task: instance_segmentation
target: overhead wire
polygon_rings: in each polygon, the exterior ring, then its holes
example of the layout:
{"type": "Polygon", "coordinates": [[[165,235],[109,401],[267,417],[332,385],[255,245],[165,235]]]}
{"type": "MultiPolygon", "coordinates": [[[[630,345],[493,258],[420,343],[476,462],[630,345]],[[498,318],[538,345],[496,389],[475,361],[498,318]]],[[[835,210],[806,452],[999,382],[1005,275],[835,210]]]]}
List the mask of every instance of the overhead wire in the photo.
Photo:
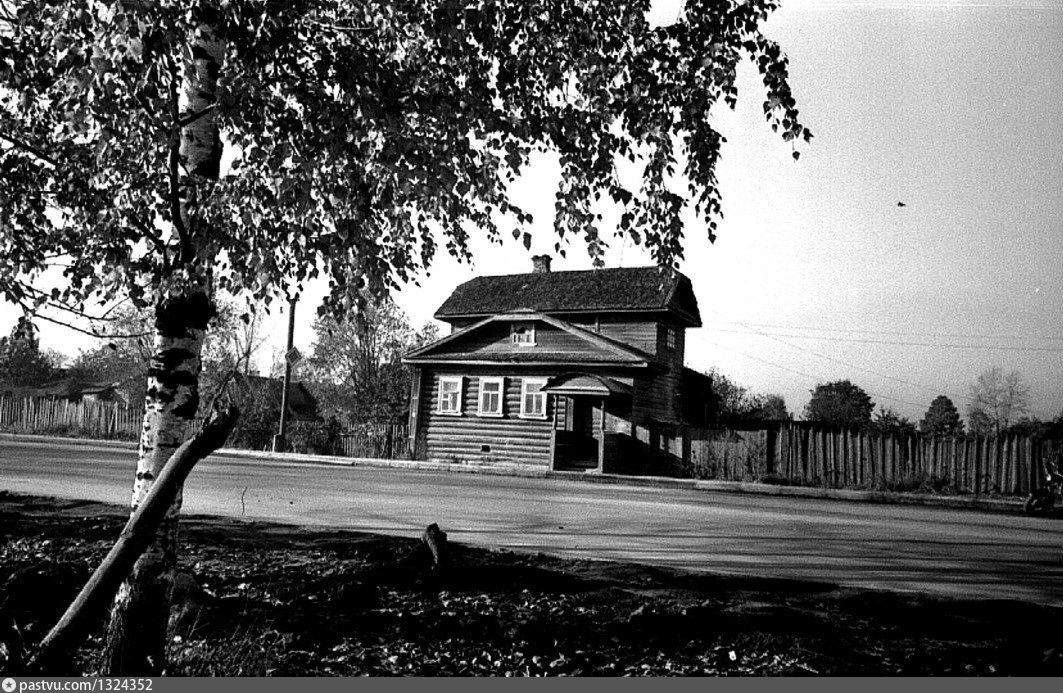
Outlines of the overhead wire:
{"type": "Polygon", "coordinates": [[[772,330],[796,330],[820,332],[835,332],[855,334],[886,335],[912,337],[920,337],[962,339],[990,339],[1063,341],[1063,336],[1023,335],[994,335],[930,332],[899,331],[810,326],[772,324],[768,323],[751,323],[732,320],[715,320],[709,319],[704,322],[734,325],[738,324],[754,328],[764,328],[772,330]]]}
{"type": "MultiPolygon", "coordinates": [[[[800,375],[818,380],[829,380],[825,376],[810,373],[796,369],[765,359],[744,352],[715,342],[709,342],[710,345],[732,352],[749,359],[756,361],[800,375]]],[[[926,405],[894,397],[875,392],[864,390],[870,395],[878,399],[883,399],[908,405],[918,407],[922,407],[926,405]]]]}
{"type": "Polygon", "coordinates": [[[925,347],[943,349],[987,350],[998,351],[1036,352],[1063,353],[1063,347],[1008,346],[1004,345],[938,344],[919,342],[908,342],[810,335],[770,332],[754,329],[742,330],[722,328],[713,328],[714,331],[746,334],[751,333],[773,337],[784,337],[796,339],[809,339],[834,342],[874,344],[879,345],[925,347]]]}
{"type": "MultiPolygon", "coordinates": [[[[864,371],[873,375],[939,395],[944,394],[955,400],[973,401],[970,397],[957,396],[942,388],[934,388],[876,371],[872,369],[847,362],[787,341],[780,338],[756,329],[740,321],[733,321],[739,325],[745,327],[752,332],[782,344],[791,348],[846,367],[864,371]]],[[[904,402],[916,406],[923,406],[908,402],[904,402]]]]}

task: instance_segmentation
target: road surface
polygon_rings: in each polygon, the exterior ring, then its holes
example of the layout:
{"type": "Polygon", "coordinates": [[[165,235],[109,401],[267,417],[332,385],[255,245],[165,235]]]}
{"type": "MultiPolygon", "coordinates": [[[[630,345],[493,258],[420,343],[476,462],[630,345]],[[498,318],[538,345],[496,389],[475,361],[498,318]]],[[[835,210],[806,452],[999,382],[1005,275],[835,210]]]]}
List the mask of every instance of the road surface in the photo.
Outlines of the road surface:
{"type": "MultiPolygon", "coordinates": [[[[621,560],[724,573],[833,582],[846,585],[986,599],[1019,599],[1063,606],[1063,520],[962,510],[595,484],[576,481],[293,463],[214,456],[195,468],[185,488],[185,511],[414,536],[436,521],[453,541],[585,558],[621,560]]],[[[134,466],[133,452],[101,446],[0,440],[0,490],[128,504],[134,466]]]]}

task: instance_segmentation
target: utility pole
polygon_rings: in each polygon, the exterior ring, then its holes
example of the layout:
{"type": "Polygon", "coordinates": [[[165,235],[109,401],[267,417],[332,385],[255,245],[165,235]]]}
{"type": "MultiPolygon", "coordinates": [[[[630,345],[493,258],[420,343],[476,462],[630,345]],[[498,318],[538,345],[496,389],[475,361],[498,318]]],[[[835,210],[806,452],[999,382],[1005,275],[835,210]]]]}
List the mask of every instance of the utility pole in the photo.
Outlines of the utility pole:
{"type": "Polygon", "coordinates": [[[298,361],[300,356],[293,344],[294,335],[296,298],[292,298],[289,302],[289,319],[285,357],[285,368],[283,381],[278,433],[274,436],[272,448],[274,452],[283,452],[287,446],[286,439],[287,418],[291,376],[294,363],[298,361]]]}

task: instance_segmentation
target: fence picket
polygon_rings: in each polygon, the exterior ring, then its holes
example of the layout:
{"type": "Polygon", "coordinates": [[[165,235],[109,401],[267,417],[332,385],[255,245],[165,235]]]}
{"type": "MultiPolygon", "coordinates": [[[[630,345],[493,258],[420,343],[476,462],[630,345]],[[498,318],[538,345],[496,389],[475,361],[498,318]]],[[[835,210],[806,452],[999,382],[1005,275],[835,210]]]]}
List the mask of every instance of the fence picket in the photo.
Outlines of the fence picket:
{"type": "MultiPolygon", "coordinates": [[[[768,432],[742,431],[742,437],[761,441],[757,448],[775,455],[773,470],[795,483],[816,484],[825,487],[904,488],[921,476],[955,493],[1024,495],[1040,480],[1043,457],[1051,455],[1054,450],[1052,441],[1041,443],[1031,437],[1016,435],[994,437],[894,435],[868,434],[860,431],[832,430],[788,422],[778,428],[770,452],[766,443],[768,432]]],[[[718,429],[706,451],[715,461],[716,469],[706,471],[710,478],[737,479],[748,477],[747,471],[765,471],[770,461],[762,458],[750,459],[725,440],[718,429]]],[[[695,441],[700,440],[698,431],[690,431],[695,441]]]]}

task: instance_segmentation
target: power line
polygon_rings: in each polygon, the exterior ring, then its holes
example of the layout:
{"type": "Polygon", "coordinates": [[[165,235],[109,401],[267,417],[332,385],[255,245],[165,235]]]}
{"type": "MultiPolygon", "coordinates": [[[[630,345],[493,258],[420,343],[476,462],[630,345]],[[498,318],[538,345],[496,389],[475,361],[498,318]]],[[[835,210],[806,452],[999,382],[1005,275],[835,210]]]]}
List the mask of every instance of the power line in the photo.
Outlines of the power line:
{"type": "Polygon", "coordinates": [[[785,325],[762,323],[742,323],[730,320],[707,320],[706,322],[734,325],[739,324],[751,327],[756,327],[777,330],[795,330],[825,332],[835,332],[853,334],[883,335],[892,336],[941,338],[958,339],[986,339],[1039,341],[1063,341],[1063,336],[1007,335],[987,335],[952,333],[921,332],[877,330],[785,325]]]}
{"type": "Polygon", "coordinates": [[[882,373],[823,354],[789,342],[753,328],[739,321],[735,321],[739,324],[755,333],[792,348],[849,368],[853,368],[867,372],[879,377],[884,378],[912,387],[937,394],[946,394],[955,400],[963,400],[972,401],[967,397],[957,397],[941,388],[930,388],[926,386],[882,373]]]}
{"type": "MultiPolygon", "coordinates": [[[[738,354],[743,357],[794,373],[820,381],[827,380],[826,376],[807,373],[769,360],[754,356],[730,347],[714,342],[709,342],[710,345],[738,354]]],[[[878,399],[884,399],[916,407],[922,407],[926,405],[889,396],[879,393],[867,391],[869,395],[871,395],[878,399]]]]}
{"type": "Polygon", "coordinates": [[[1038,352],[1063,353],[1063,347],[1025,347],[994,345],[948,344],[941,344],[864,339],[769,332],[754,329],[746,330],[741,330],[722,328],[713,328],[718,332],[741,333],[745,334],[752,333],[770,337],[774,336],[801,339],[808,339],[833,342],[875,344],[879,345],[924,347],[944,349],[987,350],[1000,351],[1038,352]]]}

